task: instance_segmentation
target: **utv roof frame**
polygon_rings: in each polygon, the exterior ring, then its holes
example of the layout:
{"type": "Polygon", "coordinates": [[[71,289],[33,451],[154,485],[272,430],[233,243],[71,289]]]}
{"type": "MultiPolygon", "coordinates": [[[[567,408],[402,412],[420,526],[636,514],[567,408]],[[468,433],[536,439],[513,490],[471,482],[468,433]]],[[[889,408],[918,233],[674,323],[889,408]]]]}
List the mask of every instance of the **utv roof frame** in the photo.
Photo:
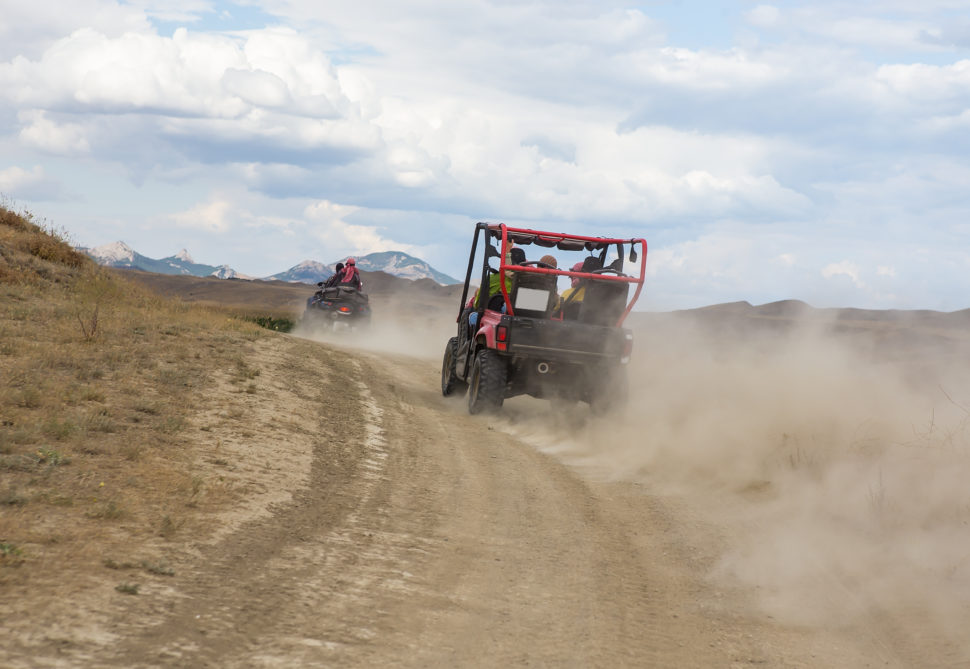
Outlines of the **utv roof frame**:
{"type": "MultiPolygon", "coordinates": [[[[488,259],[495,254],[491,239],[500,240],[499,262],[500,286],[508,314],[514,316],[514,311],[505,281],[507,271],[563,276],[601,281],[622,282],[636,284],[635,291],[615,325],[621,326],[639,298],[644,283],[648,245],[644,238],[605,238],[511,227],[503,223],[477,222],[475,229],[459,310],[458,320],[467,299],[479,238],[483,235],[486,246],[480,286],[487,287],[489,271],[488,259]],[[629,262],[636,262],[638,256],[642,255],[639,277],[623,275],[612,275],[547,268],[543,267],[505,264],[512,244],[527,246],[533,244],[546,248],[555,248],[566,251],[600,251],[604,258],[610,246],[616,246],[621,263],[624,256],[624,246],[630,244],[629,262]],[[635,252],[638,244],[642,253],[635,252]]],[[[477,311],[484,312],[488,299],[482,299],[477,311]]]]}

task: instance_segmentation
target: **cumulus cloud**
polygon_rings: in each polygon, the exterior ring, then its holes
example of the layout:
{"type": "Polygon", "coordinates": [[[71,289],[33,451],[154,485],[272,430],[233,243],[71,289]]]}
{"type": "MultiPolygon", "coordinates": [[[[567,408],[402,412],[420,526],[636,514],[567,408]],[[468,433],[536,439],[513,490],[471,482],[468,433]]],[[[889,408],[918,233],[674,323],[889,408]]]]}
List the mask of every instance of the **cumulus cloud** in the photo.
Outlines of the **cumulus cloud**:
{"type": "Polygon", "coordinates": [[[5,2],[3,6],[4,19],[0,24],[0,62],[17,58],[33,59],[39,57],[55,42],[82,27],[91,27],[106,35],[117,36],[127,32],[141,32],[150,30],[150,23],[147,15],[131,3],[120,4],[114,1],[96,0],[73,0],[69,3],[57,3],[56,8],[49,2],[5,2]]]}
{"type": "Polygon", "coordinates": [[[951,64],[942,66],[918,63],[914,64],[903,64],[883,65],[877,69],[876,80],[885,84],[891,91],[905,99],[927,103],[937,102],[955,102],[961,106],[970,100],[970,59],[963,59],[951,64]]]}
{"type": "Polygon", "coordinates": [[[48,176],[44,168],[40,165],[35,165],[29,169],[15,166],[0,170],[0,193],[16,199],[42,201],[62,200],[67,196],[60,182],[48,176]]]}
{"type": "Polygon", "coordinates": [[[185,211],[173,214],[171,218],[176,226],[207,231],[221,234],[230,232],[239,221],[234,215],[233,206],[227,199],[216,197],[207,202],[198,204],[185,211]]]}
{"type": "Polygon", "coordinates": [[[769,28],[774,26],[778,23],[781,16],[781,12],[777,7],[770,5],[758,5],[753,9],[748,11],[745,16],[750,24],[764,28],[769,28]]]}
{"type": "Polygon", "coordinates": [[[860,288],[864,287],[864,283],[860,280],[860,270],[857,265],[849,261],[841,261],[837,263],[831,263],[825,266],[821,271],[822,276],[828,279],[844,276],[849,278],[856,287],[860,288]]]}
{"type": "Polygon", "coordinates": [[[68,122],[60,123],[51,120],[45,112],[40,110],[34,110],[19,113],[18,117],[23,126],[19,134],[20,140],[25,144],[49,153],[61,155],[78,155],[88,153],[90,148],[84,127],[80,124],[68,122]]]}
{"type": "Polygon", "coordinates": [[[0,141],[17,151],[20,165],[82,157],[108,172],[128,171],[133,200],[163,183],[198,183],[200,192],[221,193],[163,216],[169,225],[197,225],[210,236],[275,230],[277,239],[311,233],[317,242],[366,251],[403,247],[388,220],[466,222],[473,219],[570,222],[588,230],[655,237],[656,280],[684,281],[683,295],[766,295],[765,284],[780,294],[837,288],[864,297],[911,294],[917,256],[866,257],[853,251],[854,275],[836,261],[843,249],[891,229],[894,243],[925,238],[927,252],[966,244],[957,223],[970,217],[965,156],[970,147],[970,64],[952,49],[959,22],[946,20],[962,5],[938,1],[851,6],[830,2],[749,5],[736,11],[749,38],[687,45],[667,35],[676,10],[657,20],[652,7],[621,2],[510,3],[457,0],[446,12],[434,1],[411,3],[290,0],[265,5],[275,25],[221,33],[209,25],[226,7],[203,0],[139,0],[121,5],[111,0],[79,0],[44,24],[44,12],[22,3],[9,12],[34,41],[0,30],[0,141]]]}
{"type": "Polygon", "coordinates": [[[321,200],[307,206],[304,213],[306,218],[310,223],[309,234],[329,248],[345,249],[345,253],[360,254],[392,250],[413,251],[416,246],[400,242],[384,237],[375,226],[364,225],[349,223],[346,219],[358,211],[357,207],[321,200]]]}
{"type": "Polygon", "coordinates": [[[178,28],[170,38],[147,32],[127,32],[113,38],[92,28],[82,28],[57,41],[36,60],[18,58],[0,65],[0,81],[19,105],[81,113],[137,113],[178,117],[238,119],[265,108],[284,108],[289,115],[336,119],[352,109],[326,56],[305,37],[287,29],[268,29],[238,36],[190,33],[186,28],[178,28]]]}

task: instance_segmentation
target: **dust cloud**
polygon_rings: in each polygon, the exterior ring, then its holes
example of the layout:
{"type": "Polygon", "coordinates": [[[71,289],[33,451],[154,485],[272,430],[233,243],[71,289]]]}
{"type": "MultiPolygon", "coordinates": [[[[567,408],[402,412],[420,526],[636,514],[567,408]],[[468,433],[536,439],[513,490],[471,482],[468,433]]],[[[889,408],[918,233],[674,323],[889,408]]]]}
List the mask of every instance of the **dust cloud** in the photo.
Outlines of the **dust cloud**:
{"type": "Polygon", "coordinates": [[[962,330],[943,332],[905,323],[838,323],[814,320],[750,324],[656,314],[638,329],[635,357],[630,366],[631,398],[628,408],[611,417],[594,418],[583,405],[565,407],[539,402],[514,404],[512,430],[561,460],[601,479],[633,482],[699,514],[700,522],[723,537],[723,545],[711,560],[710,577],[715,584],[755,593],[757,609],[789,625],[851,627],[875,618],[932,628],[932,634],[970,654],[965,634],[970,617],[970,387],[965,363],[970,347],[962,330]]]}
{"type": "Polygon", "coordinates": [[[406,294],[371,297],[372,318],[369,326],[354,330],[340,328],[336,332],[320,327],[309,327],[303,324],[298,325],[293,332],[295,336],[366,351],[396,355],[403,355],[440,362],[446,343],[456,332],[457,301],[453,306],[426,299],[418,299],[406,294]]]}
{"type": "MultiPolygon", "coordinates": [[[[714,586],[750,593],[753,610],[789,625],[845,629],[868,628],[878,619],[881,627],[914,629],[970,660],[970,642],[964,636],[970,621],[970,413],[970,336],[960,327],[943,328],[897,315],[890,321],[827,320],[817,312],[804,319],[730,319],[713,314],[692,317],[676,314],[645,314],[634,327],[637,345],[630,366],[630,404],[606,418],[593,416],[585,404],[510,398],[497,424],[592,478],[633,483],[691,516],[684,539],[710,551],[709,576],[714,586]]],[[[436,367],[447,338],[454,334],[454,312],[447,306],[396,309],[387,304],[369,332],[328,334],[326,341],[372,351],[423,358],[436,367]]]]}

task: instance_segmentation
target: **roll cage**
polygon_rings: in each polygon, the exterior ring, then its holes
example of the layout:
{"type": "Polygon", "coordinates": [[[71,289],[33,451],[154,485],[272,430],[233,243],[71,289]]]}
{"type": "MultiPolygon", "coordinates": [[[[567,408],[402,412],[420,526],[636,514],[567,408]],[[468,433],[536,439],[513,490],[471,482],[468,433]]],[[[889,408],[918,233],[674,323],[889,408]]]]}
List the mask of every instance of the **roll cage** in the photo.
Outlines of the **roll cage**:
{"type": "Polygon", "coordinates": [[[485,247],[480,286],[486,293],[476,307],[480,320],[487,306],[487,293],[490,275],[496,272],[489,267],[489,258],[499,256],[499,284],[507,314],[514,316],[515,312],[506,282],[507,272],[526,273],[545,275],[565,276],[600,282],[617,282],[635,284],[637,288],[614,326],[621,326],[639,298],[644,282],[647,251],[647,241],[641,238],[603,238],[510,227],[503,223],[477,222],[475,229],[457,320],[461,320],[461,314],[467,301],[479,240],[483,238],[485,247]],[[599,263],[602,267],[610,248],[616,247],[617,259],[610,266],[593,272],[564,270],[547,267],[507,264],[512,245],[527,246],[532,244],[545,248],[555,248],[565,251],[588,251],[594,256],[598,253],[599,263]],[[628,258],[631,263],[635,262],[641,256],[639,277],[623,274],[624,259],[628,258]],[[629,256],[625,253],[629,244],[629,256]],[[612,275],[600,272],[611,271],[612,275]],[[638,255],[637,246],[641,249],[638,255]]]}

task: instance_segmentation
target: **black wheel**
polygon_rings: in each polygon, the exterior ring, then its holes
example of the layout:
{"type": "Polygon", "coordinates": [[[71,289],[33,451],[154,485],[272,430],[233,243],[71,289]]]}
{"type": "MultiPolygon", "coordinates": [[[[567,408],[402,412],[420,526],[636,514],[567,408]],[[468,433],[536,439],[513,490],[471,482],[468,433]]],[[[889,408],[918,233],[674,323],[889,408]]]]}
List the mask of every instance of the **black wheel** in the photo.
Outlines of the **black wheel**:
{"type": "Polygon", "coordinates": [[[593,414],[604,415],[622,409],[628,401],[628,381],[625,367],[613,367],[602,371],[595,382],[589,386],[595,389],[587,399],[593,414]]]}
{"type": "Polygon", "coordinates": [[[466,391],[468,384],[463,380],[458,378],[456,374],[456,360],[458,349],[458,337],[452,337],[448,342],[445,348],[442,362],[441,377],[441,389],[443,396],[449,396],[453,394],[463,395],[466,391]]]}
{"type": "Polygon", "coordinates": [[[503,405],[507,376],[507,366],[505,360],[494,351],[489,349],[482,349],[476,355],[471,372],[468,400],[468,409],[471,415],[498,410],[503,405]]]}

